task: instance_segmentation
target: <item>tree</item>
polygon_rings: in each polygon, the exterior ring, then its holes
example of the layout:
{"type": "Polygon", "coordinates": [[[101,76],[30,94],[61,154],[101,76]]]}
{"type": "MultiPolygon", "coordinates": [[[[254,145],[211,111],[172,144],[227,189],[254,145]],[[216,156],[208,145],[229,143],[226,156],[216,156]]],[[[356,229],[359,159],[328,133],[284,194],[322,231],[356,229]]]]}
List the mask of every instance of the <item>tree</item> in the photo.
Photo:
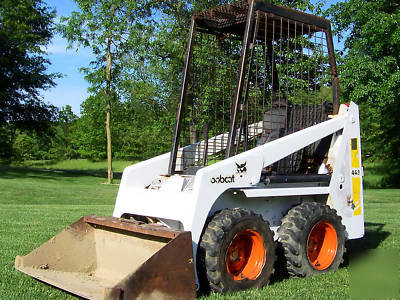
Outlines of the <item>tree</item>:
{"type": "MultiPolygon", "coordinates": [[[[107,136],[104,130],[104,108],[106,105],[107,98],[105,94],[105,90],[101,90],[98,94],[89,96],[81,105],[81,118],[77,121],[74,141],[77,145],[77,150],[80,157],[95,160],[107,158],[107,146],[104,142],[107,136]]],[[[122,121],[119,115],[119,110],[120,103],[114,93],[114,97],[109,98],[110,104],[113,108],[113,117],[110,121],[110,128],[112,136],[117,138],[113,138],[112,143],[113,148],[118,148],[119,145],[115,143],[118,139],[118,137],[122,134],[116,130],[122,121]]]]}
{"type": "MultiPolygon", "coordinates": [[[[7,139],[12,145],[15,129],[34,129],[39,132],[48,125],[48,120],[53,120],[56,114],[56,108],[43,102],[40,96],[40,90],[46,89],[55,85],[54,79],[60,75],[45,73],[50,62],[45,56],[44,48],[50,41],[53,35],[54,26],[53,21],[55,12],[46,7],[42,0],[2,0],[0,4],[0,132],[9,134],[7,139]]],[[[10,155],[10,152],[1,151],[0,155],[10,155]]]]}
{"type": "Polygon", "coordinates": [[[339,69],[341,77],[342,94],[345,101],[353,101],[360,104],[362,133],[364,152],[377,159],[385,160],[390,166],[387,179],[398,185],[398,177],[400,173],[400,107],[399,103],[400,89],[400,6],[398,2],[390,0],[349,0],[348,2],[338,3],[329,10],[333,17],[335,28],[339,35],[345,36],[345,49],[339,69]]]}
{"type": "Polygon", "coordinates": [[[78,117],[73,113],[70,105],[67,105],[59,110],[57,120],[54,125],[57,133],[53,147],[59,153],[58,158],[69,159],[77,157],[76,146],[74,136],[76,133],[76,125],[78,121],[78,117]]]}
{"type": "Polygon", "coordinates": [[[95,94],[99,94],[100,91],[104,89],[106,117],[107,153],[108,167],[108,183],[112,182],[113,175],[112,170],[111,133],[110,127],[111,109],[111,98],[114,94],[118,84],[117,74],[124,68],[123,60],[125,55],[133,48],[134,43],[138,41],[138,37],[144,26],[144,21],[151,11],[148,5],[147,1],[138,1],[116,0],[112,1],[104,0],[75,0],[81,12],[73,12],[71,16],[62,18],[59,30],[68,41],[71,48],[75,42],[79,46],[90,47],[95,57],[88,68],[83,69],[86,75],[86,79],[90,82],[91,86],[90,91],[95,94]]]}

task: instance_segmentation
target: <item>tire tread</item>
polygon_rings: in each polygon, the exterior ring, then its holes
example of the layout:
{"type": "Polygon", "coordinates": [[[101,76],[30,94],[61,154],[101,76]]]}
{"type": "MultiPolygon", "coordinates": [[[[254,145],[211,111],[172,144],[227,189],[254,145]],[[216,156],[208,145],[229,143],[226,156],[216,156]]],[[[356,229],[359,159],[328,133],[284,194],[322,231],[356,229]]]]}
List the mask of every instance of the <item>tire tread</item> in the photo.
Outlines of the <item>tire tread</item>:
{"type": "Polygon", "coordinates": [[[285,259],[285,266],[289,275],[295,277],[302,277],[314,275],[316,273],[321,272],[312,268],[308,261],[307,254],[302,250],[304,246],[302,240],[305,228],[314,216],[324,216],[336,221],[335,222],[339,228],[338,239],[343,239],[338,245],[338,253],[340,257],[336,257],[333,263],[328,269],[337,269],[343,261],[343,254],[345,251],[344,244],[344,232],[345,228],[341,222],[341,217],[337,215],[336,210],[332,209],[327,205],[315,202],[304,202],[299,205],[292,208],[282,219],[282,223],[278,230],[279,237],[278,240],[282,247],[283,247],[285,259]]]}
{"type": "MultiPolygon", "coordinates": [[[[222,275],[220,270],[218,270],[218,258],[219,252],[224,236],[224,232],[227,232],[232,229],[235,224],[244,218],[258,218],[269,227],[268,222],[263,220],[262,216],[244,208],[236,208],[232,209],[225,209],[218,212],[213,216],[212,221],[210,221],[204,232],[200,243],[199,248],[204,255],[204,260],[206,275],[209,286],[214,291],[222,293],[227,292],[229,289],[224,283],[221,277],[222,275]]],[[[273,253],[273,260],[276,261],[275,253],[273,253]]],[[[272,237],[273,239],[273,231],[271,231],[272,237]]]]}

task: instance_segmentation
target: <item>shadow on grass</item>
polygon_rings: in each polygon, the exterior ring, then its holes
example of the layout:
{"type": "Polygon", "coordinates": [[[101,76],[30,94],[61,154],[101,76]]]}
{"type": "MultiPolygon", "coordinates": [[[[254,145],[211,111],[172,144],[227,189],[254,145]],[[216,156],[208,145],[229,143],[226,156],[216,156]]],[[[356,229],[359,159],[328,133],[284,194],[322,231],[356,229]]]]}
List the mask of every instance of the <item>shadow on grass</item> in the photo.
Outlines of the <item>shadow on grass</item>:
{"type": "MultiPolygon", "coordinates": [[[[364,253],[368,250],[372,250],[377,248],[382,242],[390,236],[390,232],[382,231],[385,224],[377,223],[365,222],[365,234],[363,238],[354,240],[350,240],[346,241],[346,252],[343,257],[344,261],[340,268],[349,266],[349,258],[354,259],[364,253]]],[[[278,243],[277,248],[277,261],[275,265],[275,271],[271,278],[270,282],[273,283],[282,281],[290,277],[285,267],[286,263],[282,247],[278,243]]]]}
{"type": "Polygon", "coordinates": [[[46,160],[34,161],[30,161],[20,162],[20,164],[16,164],[16,166],[18,166],[30,168],[39,168],[43,167],[43,168],[51,166],[60,162],[62,160],[57,160],[53,159],[55,160],[46,160]],[[24,164],[25,163],[27,164],[24,164]]]}
{"type": "MultiPolygon", "coordinates": [[[[22,167],[12,167],[8,166],[0,165],[0,178],[7,179],[29,178],[42,179],[52,179],[64,177],[70,177],[70,178],[86,176],[90,176],[102,178],[107,178],[107,172],[100,170],[73,170],[51,169],[32,168],[22,167]]],[[[123,173],[114,172],[114,179],[120,179],[123,173]]]]}
{"type": "Polygon", "coordinates": [[[380,223],[376,223],[366,222],[365,225],[365,234],[363,238],[355,240],[350,240],[346,242],[346,247],[347,251],[344,256],[344,261],[343,266],[346,267],[349,265],[349,259],[354,259],[366,252],[368,250],[373,250],[377,248],[381,243],[389,237],[391,233],[383,230],[384,224],[380,223]]]}

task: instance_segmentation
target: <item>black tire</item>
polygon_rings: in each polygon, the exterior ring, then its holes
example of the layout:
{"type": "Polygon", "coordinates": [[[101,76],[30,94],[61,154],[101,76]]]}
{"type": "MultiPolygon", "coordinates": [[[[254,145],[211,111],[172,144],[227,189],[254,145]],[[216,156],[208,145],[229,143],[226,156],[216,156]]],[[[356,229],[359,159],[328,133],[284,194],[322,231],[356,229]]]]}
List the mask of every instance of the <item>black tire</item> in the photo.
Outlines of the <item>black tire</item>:
{"type": "Polygon", "coordinates": [[[258,288],[267,284],[273,271],[275,259],[275,246],[273,238],[273,232],[270,230],[268,222],[264,221],[261,216],[255,214],[249,210],[240,208],[222,210],[214,215],[206,227],[201,239],[198,251],[198,270],[204,274],[199,274],[200,279],[204,278],[211,289],[217,292],[222,292],[242,290],[250,288],[258,288]]]}
{"type": "Polygon", "coordinates": [[[343,260],[343,255],[345,251],[345,237],[344,233],[345,229],[341,222],[341,217],[337,215],[336,211],[324,204],[312,202],[306,202],[290,209],[286,216],[282,219],[282,223],[278,231],[279,236],[278,240],[281,247],[283,248],[284,256],[283,260],[289,276],[303,277],[338,269],[343,260]]]}

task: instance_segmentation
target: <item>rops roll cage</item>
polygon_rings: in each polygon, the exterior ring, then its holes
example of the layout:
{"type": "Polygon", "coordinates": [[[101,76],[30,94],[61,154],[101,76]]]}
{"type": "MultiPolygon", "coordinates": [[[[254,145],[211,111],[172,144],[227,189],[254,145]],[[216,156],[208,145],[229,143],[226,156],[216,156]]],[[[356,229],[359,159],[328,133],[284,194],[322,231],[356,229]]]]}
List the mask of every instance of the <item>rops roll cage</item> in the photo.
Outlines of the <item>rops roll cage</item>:
{"type": "MultiPolygon", "coordinates": [[[[189,34],[185,56],[180,95],[177,105],[177,111],[168,171],[169,176],[177,173],[176,169],[180,135],[181,135],[183,113],[185,109],[190,67],[193,51],[193,45],[196,32],[215,34],[234,34],[239,37],[243,37],[235,87],[231,108],[229,130],[226,144],[225,159],[233,155],[235,143],[238,143],[237,124],[240,112],[247,103],[248,91],[248,84],[245,86],[246,67],[249,71],[252,67],[252,57],[253,53],[252,48],[253,44],[261,35],[274,34],[285,29],[288,37],[304,31],[304,26],[308,26],[308,32],[324,32],[328,54],[331,79],[333,110],[334,115],[338,112],[339,104],[339,81],[337,73],[330,21],[326,19],[289,8],[277,6],[270,3],[257,0],[249,0],[221,6],[198,13],[191,18],[189,34]],[[264,18],[255,18],[261,11],[264,18]],[[270,23],[274,29],[267,30],[267,26],[271,27],[270,23]],[[265,28],[264,33],[258,28],[265,28]],[[280,23],[273,21],[281,19],[280,23]],[[281,22],[283,17],[286,23],[281,22]]],[[[207,154],[207,148],[203,151],[204,161],[207,154]]]]}

